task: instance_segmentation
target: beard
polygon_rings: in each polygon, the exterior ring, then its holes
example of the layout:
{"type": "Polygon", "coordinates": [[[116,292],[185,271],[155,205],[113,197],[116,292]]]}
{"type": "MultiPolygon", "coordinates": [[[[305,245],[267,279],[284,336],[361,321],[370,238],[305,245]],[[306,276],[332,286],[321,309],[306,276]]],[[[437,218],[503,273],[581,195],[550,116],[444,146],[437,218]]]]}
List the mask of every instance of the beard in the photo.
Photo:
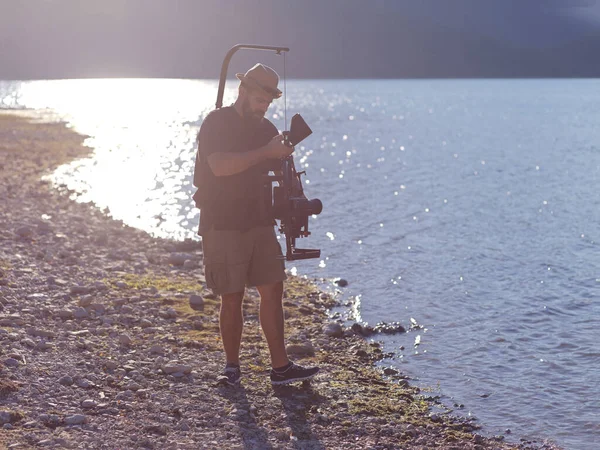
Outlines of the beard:
{"type": "Polygon", "coordinates": [[[255,126],[259,125],[262,121],[264,117],[263,111],[252,110],[250,104],[249,100],[244,100],[242,104],[242,109],[244,120],[249,124],[255,126]]]}

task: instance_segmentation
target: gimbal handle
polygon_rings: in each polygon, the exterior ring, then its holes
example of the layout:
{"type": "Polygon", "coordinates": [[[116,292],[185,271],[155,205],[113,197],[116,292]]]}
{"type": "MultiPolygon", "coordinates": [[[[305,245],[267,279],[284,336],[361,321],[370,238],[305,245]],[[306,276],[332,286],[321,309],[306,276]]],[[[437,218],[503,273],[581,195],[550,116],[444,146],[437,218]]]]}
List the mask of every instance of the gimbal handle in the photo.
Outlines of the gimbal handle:
{"type": "Polygon", "coordinates": [[[220,77],[216,105],[216,109],[222,108],[222,103],[224,92],[224,90],[229,63],[232,57],[238,50],[242,49],[246,49],[267,50],[274,51],[278,54],[281,54],[281,52],[289,52],[289,48],[285,47],[267,46],[244,44],[237,44],[228,51],[222,64],[221,72],[220,77]]]}

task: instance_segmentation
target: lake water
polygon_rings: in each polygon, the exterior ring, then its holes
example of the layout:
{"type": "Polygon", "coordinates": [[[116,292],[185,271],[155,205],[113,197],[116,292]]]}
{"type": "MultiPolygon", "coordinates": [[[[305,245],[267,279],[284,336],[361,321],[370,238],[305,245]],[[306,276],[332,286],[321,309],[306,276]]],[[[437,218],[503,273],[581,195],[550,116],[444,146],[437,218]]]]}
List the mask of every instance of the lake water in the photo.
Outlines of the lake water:
{"type": "MultiPolygon", "coordinates": [[[[424,327],[401,335],[383,337],[387,350],[397,352],[398,358],[384,363],[398,367],[422,386],[430,386],[446,405],[464,404],[456,413],[475,416],[488,434],[503,434],[510,429],[508,440],[549,438],[571,449],[596,449],[600,442],[600,202],[598,191],[600,176],[600,80],[287,80],[287,119],[299,111],[315,132],[296,151],[296,165],[307,169],[306,194],[324,201],[323,214],[310,220],[313,235],[300,244],[322,250],[322,258],[287,265],[292,272],[329,281],[341,276],[349,282],[340,297],[353,303],[346,313],[363,322],[398,321],[409,327],[411,318],[424,327]]],[[[194,236],[199,214],[190,201],[195,136],[203,116],[215,106],[216,80],[116,80],[0,82],[0,107],[32,107],[49,120],[65,120],[77,130],[90,136],[86,143],[96,149],[93,157],[60,168],[53,176],[56,183],[82,192],[81,201],[92,201],[115,217],[152,233],[181,239],[194,236]]],[[[280,129],[284,129],[284,101],[277,101],[267,115],[280,129]]],[[[229,82],[224,104],[235,98],[234,82],[229,82]]]]}

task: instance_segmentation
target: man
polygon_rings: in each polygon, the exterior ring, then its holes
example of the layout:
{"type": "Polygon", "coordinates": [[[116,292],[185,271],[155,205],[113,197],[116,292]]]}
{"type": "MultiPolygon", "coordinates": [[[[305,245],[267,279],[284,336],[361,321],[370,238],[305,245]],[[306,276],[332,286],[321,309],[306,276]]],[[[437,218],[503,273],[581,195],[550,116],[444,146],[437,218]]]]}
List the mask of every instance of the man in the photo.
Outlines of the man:
{"type": "Polygon", "coordinates": [[[243,325],[242,303],[246,286],[256,286],[260,296],[260,322],[270,350],[272,368],[270,378],[273,384],[286,384],[311,378],[319,371],[318,367],[305,368],[288,360],[284,341],[283,282],[286,278],[281,248],[276,238],[269,195],[270,183],[266,186],[264,177],[271,170],[280,170],[280,160],[292,153],[293,149],[283,143],[283,137],[264,115],[273,100],[282,96],[278,87],[279,77],[273,69],[262,64],[257,64],[244,74],[236,74],[240,82],[237,99],[233,105],[212,111],[203,121],[198,137],[198,149],[193,183],[199,189],[193,197],[201,210],[199,233],[203,238],[205,273],[208,287],[221,296],[220,329],[226,360],[223,380],[232,385],[238,384],[241,379],[239,355],[243,325]]]}

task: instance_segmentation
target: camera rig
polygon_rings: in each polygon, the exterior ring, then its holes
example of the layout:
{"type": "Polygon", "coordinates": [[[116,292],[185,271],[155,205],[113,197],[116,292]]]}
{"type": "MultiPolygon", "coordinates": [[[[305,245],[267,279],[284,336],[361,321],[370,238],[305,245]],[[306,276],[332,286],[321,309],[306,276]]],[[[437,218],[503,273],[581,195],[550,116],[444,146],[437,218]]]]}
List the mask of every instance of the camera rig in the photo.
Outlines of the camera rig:
{"type": "MultiPolygon", "coordinates": [[[[320,249],[302,249],[296,248],[296,239],[309,236],[308,225],[308,216],[320,214],[322,210],[322,202],[318,199],[309,200],[304,194],[301,177],[305,172],[296,172],[293,156],[291,155],[281,161],[281,170],[272,175],[265,175],[265,187],[272,206],[273,218],[280,221],[279,231],[285,235],[286,241],[286,250],[285,259],[289,261],[303,259],[320,258],[320,249]],[[272,182],[278,182],[278,186],[272,187],[272,182]]],[[[221,108],[229,63],[233,55],[240,49],[271,50],[284,55],[284,103],[285,101],[285,53],[290,49],[286,47],[262,46],[258,45],[238,44],[231,48],[226,55],[222,65],[217,96],[216,109],[221,108]]],[[[300,115],[296,113],[292,118],[289,131],[283,131],[285,145],[293,147],[310,135],[312,131],[300,115]]],[[[287,115],[286,113],[285,125],[287,126],[287,115]]],[[[285,104],[283,109],[287,109],[285,104]]]]}

